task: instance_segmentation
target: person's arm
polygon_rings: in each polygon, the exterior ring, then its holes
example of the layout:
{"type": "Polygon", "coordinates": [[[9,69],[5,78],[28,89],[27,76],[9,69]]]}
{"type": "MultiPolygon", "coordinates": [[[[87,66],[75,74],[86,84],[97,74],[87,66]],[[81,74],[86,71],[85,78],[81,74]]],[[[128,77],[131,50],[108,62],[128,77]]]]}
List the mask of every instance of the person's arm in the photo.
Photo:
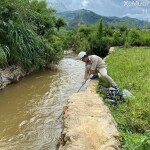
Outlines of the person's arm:
{"type": "Polygon", "coordinates": [[[89,72],[88,76],[89,75],[90,77],[90,75],[95,73],[95,70],[90,69],[89,72]]]}
{"type": "Polygon", "coordinates": [[[95,73],[95,70],[87,69],[87,68],[86,66],[84,78],[86,80],[90,78],[90,74],[91,75],[95,73]]]}
{"type": "Polygon", "coordinates": [[[88,78],[89,71],[85,65],[85,72],[84,79],[87,80],[88,78]]]}
{"type": "Polygon", "coordinates": [[[94,74],[95,72],[98,61],[98,59],[94,58],[92,62],[91,68],[90,69],[88,75],[90,78],[90,75],[94,74]]]}

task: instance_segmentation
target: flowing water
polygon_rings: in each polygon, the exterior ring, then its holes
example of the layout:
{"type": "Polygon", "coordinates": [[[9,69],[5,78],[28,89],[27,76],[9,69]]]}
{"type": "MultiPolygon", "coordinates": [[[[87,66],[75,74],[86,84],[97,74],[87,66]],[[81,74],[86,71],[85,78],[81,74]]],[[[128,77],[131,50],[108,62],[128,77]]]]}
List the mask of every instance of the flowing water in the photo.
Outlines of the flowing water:
{"type": "Polygon", "coordinates": [[[40,71],[33,74],[27,77],[22,79],[19,83],[10,85],[0,92],[0,150],[52,150],[56,149],[56,145],[60,136],[62,124],[61,119],[58,119],[62,112],[63,108],[67,103],[68,98],[80,88],[82,82],[84,71],[84,64],[80,61],[74,60],[70,58],[64,58],[60,63],[57,70],[53,71],[47,70],[40,71]]]}

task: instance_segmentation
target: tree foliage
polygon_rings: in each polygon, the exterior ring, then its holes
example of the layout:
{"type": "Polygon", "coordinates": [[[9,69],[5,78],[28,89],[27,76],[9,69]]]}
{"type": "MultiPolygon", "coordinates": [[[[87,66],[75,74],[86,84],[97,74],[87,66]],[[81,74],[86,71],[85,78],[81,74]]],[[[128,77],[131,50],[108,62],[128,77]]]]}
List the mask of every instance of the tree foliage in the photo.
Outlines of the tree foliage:
{"type": "Polygon", "coordinates": [[[70,39],[70,43],[72,43],[72,49],[78,52],[81,51],[86,51],[90,53],[90,54],[94,54],[104,57],[108,54],[109,47],[112,46],[123,46],[127,47],[132,46],[150,46],[150,31],[145,29],[136,29],[135,27],[133,28],[126,28],[128,27],[122,25],[120,26],[115,27],[103,24],[103,20],[99,20],[97,24],[93,25],[81,25],[77,28],[72,30],[71,38],[70,39]]]}
{"type": "Polygon", "coordinates": [[[66,26],[66,22],[61,18],[58,18],[56,22],[56,27],[59,32],[59,30],[60,28],[66,26]]]}
{"type": "Polygon", "coordinates": [[[103,36],[103,20],[101,20],[98,22],[98,26],[97,37],[99,40],[102,40],[103,36]]]}
{"type": "Polygon", "coordinates": [[[0,3],[0,67],[14,64],[20,65],[26,68],[30,67],[34,67],[38,68],[44,66],[44,65],[53,61],[59,61],[62,55],[63,42],[60,38],[59,39],[59,35],[55,29],[56,20],[55,15],[55,10],[47,7],[47,3],[43,0],[42,1],[34,0],[1,0],[0,3]],[[53,35],[54,36],[58,37],[52,40],[53,35]]]}
{"type": "Polygon", "coordinates": [[[71,39],[73,44],[72,44],[74,49],[77,51],[86,51],[92,54],[94,54],[98,55],[102,57],[104,57],[108,54],[109,44],[107,43],[108,39],[106,41],[104,35],[103,21],[101,20],[100,20],[97,25],[93,26],[85,25],[81,25],[79,28],[72,32],[72,39],[71,39]]]}

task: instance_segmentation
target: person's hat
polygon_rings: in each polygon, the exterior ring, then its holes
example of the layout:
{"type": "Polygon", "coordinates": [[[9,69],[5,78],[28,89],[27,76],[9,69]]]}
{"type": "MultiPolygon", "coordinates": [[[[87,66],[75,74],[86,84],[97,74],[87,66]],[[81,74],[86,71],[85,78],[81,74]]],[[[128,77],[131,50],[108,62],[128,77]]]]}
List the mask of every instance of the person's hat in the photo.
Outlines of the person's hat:
{"type": "Polygon", "coordinates": [[[83,51],[81,51],[78,55],[78,58],[81,60],[86,54],[87,56],[87,53],[83,51]]]}

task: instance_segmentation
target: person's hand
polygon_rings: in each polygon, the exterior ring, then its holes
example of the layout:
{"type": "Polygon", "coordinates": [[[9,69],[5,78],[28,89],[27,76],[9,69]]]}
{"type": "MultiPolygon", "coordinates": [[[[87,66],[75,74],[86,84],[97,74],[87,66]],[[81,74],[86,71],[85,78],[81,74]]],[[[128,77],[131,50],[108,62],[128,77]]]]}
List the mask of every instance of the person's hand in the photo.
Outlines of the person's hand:
{"type": "Polygon", "coordinates": [[[94,75],[92,73],[89,77],[90,79],[93,78],[94,75]]]}
{"type": "Polygon", "coordinates": [[[92,78],[93,76],[93,74],[91,74],[87,76],[87,80],[92,78]]]}

